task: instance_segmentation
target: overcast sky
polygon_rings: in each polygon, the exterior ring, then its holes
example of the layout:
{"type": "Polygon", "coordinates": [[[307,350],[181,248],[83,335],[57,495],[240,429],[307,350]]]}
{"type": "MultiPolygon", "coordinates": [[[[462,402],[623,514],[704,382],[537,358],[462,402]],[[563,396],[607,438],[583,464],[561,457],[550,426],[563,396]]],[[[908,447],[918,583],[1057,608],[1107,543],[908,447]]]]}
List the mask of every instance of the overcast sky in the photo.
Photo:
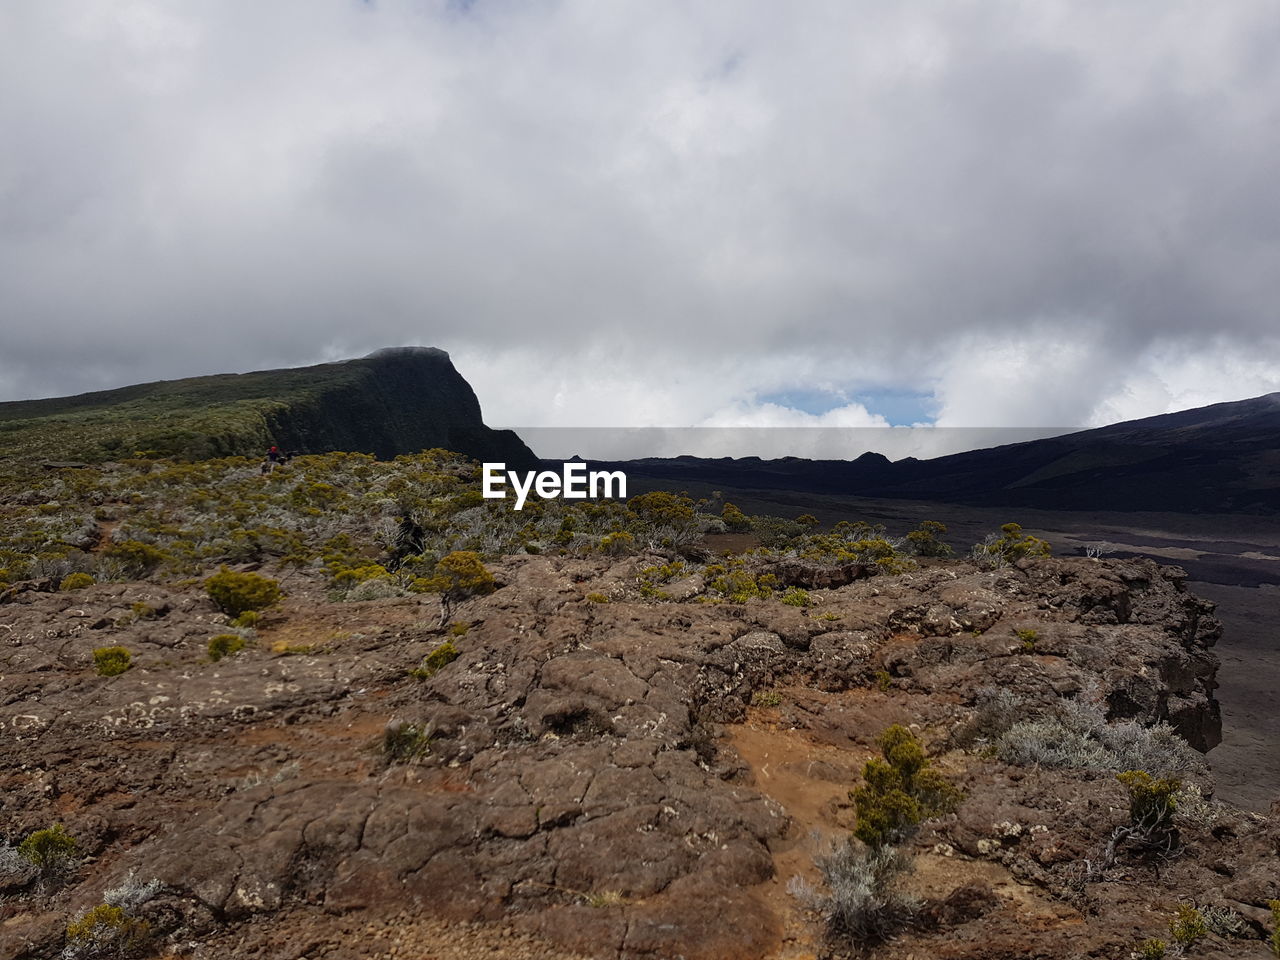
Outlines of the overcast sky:
{"type": "Polygon", "coordinates": [[[146,380],[350,358],[393,343],[442,346],[477,390],[490,423],[509,426],[872,425],[931,422],[944,426],[1087,426],[1280,390],[1280,5],[1252,0],[832,2],[267,0],[175,2],[39,0],[0,7],[0,399],[58,395],[146,380]]]}

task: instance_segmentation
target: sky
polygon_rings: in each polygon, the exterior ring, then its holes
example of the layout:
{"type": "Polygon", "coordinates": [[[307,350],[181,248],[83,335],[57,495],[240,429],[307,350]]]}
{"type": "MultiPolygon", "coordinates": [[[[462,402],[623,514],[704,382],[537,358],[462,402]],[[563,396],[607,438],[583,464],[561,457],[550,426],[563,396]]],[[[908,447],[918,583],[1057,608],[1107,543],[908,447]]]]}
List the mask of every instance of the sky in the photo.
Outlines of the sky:
{"type": "Polygon", "coordinates": [[[0,400],[60,395],[142,381],[347,359],[390,345],[426,344],[448,349],[494,425],[520,427],[1021,427],[1066,430],[1280,391],[1280,6],[1270,2],[924,0],[920,2],[599,0],[222,0],[218,3],[44,0],[0,6],[0,400]]]}

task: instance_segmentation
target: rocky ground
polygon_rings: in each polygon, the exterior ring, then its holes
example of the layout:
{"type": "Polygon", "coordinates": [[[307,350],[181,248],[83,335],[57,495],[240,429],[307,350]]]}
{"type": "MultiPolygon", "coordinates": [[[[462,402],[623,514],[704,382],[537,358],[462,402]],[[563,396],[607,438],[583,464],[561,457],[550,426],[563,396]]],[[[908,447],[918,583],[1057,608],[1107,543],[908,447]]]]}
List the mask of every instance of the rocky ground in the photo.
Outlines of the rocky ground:
{"type": "MultiPolygon", "coordinates": [[[[1206,801],[1179,810],[1180,854],[1161,863],[1122,857],[1110,869],[1088,876],[1113,828],[1126,822],[1128,798],[1111,771],[1008,765],[990,754],[974,721],[993,688],[1045,710],[1066,698],[1096,699],[1111,720],[1167,721],[1201,751],[1218,742],[1211,606],[1185,593],[1181,571],[1146,560],[1035,560],[992,572],[952,561],[812,590],[808,609],[762,599],[742,604],[701,602],[699,578],[663,587],[664,599],[640,598],[635,577],[650,560],[521,556],[492,565],[501,587],[454,610],[450,633],[432,596],[331,603],[322,585],[296,573],[246,649],[210,663],[206,643],[226,622],[198,585],[100,584],[68,594],[20,584],[0,608],[0,829],[9,845],[57,822],[77,841],[76,859],[61,876],[43,876],[9,850],[0,857],[0,957],[92,956],[65,945],[67,924],[123,887],[147,888],[129,901],[151,930],[144,952],[167,957],[355,958],[382,957],[802,958],[842,953],[787,887],[794,876],[816,880],[814,834],[842,838],[855,822],[849,794],[887,725],[910,724],[966,797],[954,814],[929,823],[910,843],[916,866],[907,883],[924,903],[915,926],[875,950],[880,957],[1129,957],[1143,938],[1164,937],[1178,903],[1233,911],[1240,936],[1207,935],[1186,956],[1268,957],[1269,900],[1280,897],[1280,821],[1206,801]],[[92,650],[114,644],[132,651],[133,668],[112,678],[94,672],[92,650]],[[460,654],[429,677],[409,673],[448,640],[460,654]]],[[[1198,768],[1184,778],[1209,796],[1213,785],[1198,768]]]]}

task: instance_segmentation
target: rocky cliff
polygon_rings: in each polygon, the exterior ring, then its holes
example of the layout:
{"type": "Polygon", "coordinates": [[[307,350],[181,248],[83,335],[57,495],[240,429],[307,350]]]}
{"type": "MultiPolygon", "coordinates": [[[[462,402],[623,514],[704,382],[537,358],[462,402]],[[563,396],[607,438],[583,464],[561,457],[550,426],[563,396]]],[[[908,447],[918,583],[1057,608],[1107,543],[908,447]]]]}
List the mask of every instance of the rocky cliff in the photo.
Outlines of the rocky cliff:
{"type": "Polygon", "coordinates": [[[436,601],[410,597],[343,603],[326,601],[323,581],[293,576],[287,602],[259,624],[259,641],[233,658],[207,663],[206,642],[224,620],[202,593],[179,585],[101,584],[68,596],[29,585],[3,607],[1,722],[9,744],[0,763],[0,801],[9,842],[56,821],[76,838],[80,857],[70,874],[48,883],[11,856],[0,863],[0,954],[32,960],[58,953],[68,919],[135,888],[133,912],[187,957],[358,958],[420,955],[425,944],[441,957],[725,958],[827,956],[821,930],[787,889],[793,877],[813,878],[813,832],[846,837],[855,819],[849,793],[880,732],[897,722],[916,730],[965,799],[911,842],[921,922],[877,955],[989,958],[1128,957],[1141,937],[1162,934],[1177,902],[1214,906],[1239,930],[1201,941],[1196,957],[1266,957],[1267,899],[1280,897],[1280,823],[1214,805],[1206,768],[1176,737],[1142,732],[1165,719],[1201,751],[1217,741],[1213,607],[1185,593],[1181,571],[1149,561],[1037,560],[994,571],[952,561],[812,591],[808,609],[779,602],[706,603],[697,576],[644,597],[636,579],[656,558],[522,557],[495,562],[499,589],[456,610],[461,629],[435,628],[436,601]],[[1136,744],[1177,769],[1192,792],[1178,814],[1183,848],[1169,861],[1125,860],[1095,875],[1100,849],[1128,814],[1114,764],[1128,765],[1136,744]],[[1031,762],[1016,751],[1063,746],[1015,725],[1040,722],[1067,703],[1088,756],[1031,762]],[[115,643],[134,650],[134,668],[110,680],[93,675],[91,651],[115,643]],[[458,656],[414,677],[407,670],[448,641],[458,656]]]}
{"type": "Polygon", "coordinates": [[[477,396],[443,350],[421,347],[383,349],[361,359],[304,367],[156,382],[73,397],[0,404],[0,456],[98,461],[141,453],[186,459],[259,454],[272,442],[293,453],[364,452],[386,459],[439,446],[482,460],[500,460],[526,469],[537,462],[532,452],[513,432],[494,430],[484,425],[477,396]]]}

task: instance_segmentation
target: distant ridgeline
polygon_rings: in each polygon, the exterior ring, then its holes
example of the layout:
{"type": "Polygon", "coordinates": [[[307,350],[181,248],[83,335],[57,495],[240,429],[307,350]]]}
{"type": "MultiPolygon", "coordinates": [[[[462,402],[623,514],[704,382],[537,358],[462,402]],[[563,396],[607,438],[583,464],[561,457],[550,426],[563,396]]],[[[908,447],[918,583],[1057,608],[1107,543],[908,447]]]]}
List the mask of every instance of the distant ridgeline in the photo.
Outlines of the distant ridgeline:
{"type": "Polygon", "coordinates": [[[442,350],[420,347],[382,349],[364,358],[305,367],[164,381],[62,398],[0,403],[0,458],[96,462],[142,454],[191,460],[240,455],[258,456],[272,443],[292,453],[365,452],[384,460],[438,446],[481,460],[498,460],[523,467],[536,466],[537,458],[514,432],[486,427],[475,393],[442,350]]]}
{"type": "Polygon", "coordinates": [[[720,488],[767,490],[1059,510],[1100,510],[1280,515],[1280,392],[1248,400],[1224,403],[1048,438],[924,460],[908,458],[894,462],[872,452],[852,460],[758,459],[651,458],[620,463],[596,463],[601,469],[622,468],[641,489],[646,482],[678,487],[695,483],[720,488]]]}

